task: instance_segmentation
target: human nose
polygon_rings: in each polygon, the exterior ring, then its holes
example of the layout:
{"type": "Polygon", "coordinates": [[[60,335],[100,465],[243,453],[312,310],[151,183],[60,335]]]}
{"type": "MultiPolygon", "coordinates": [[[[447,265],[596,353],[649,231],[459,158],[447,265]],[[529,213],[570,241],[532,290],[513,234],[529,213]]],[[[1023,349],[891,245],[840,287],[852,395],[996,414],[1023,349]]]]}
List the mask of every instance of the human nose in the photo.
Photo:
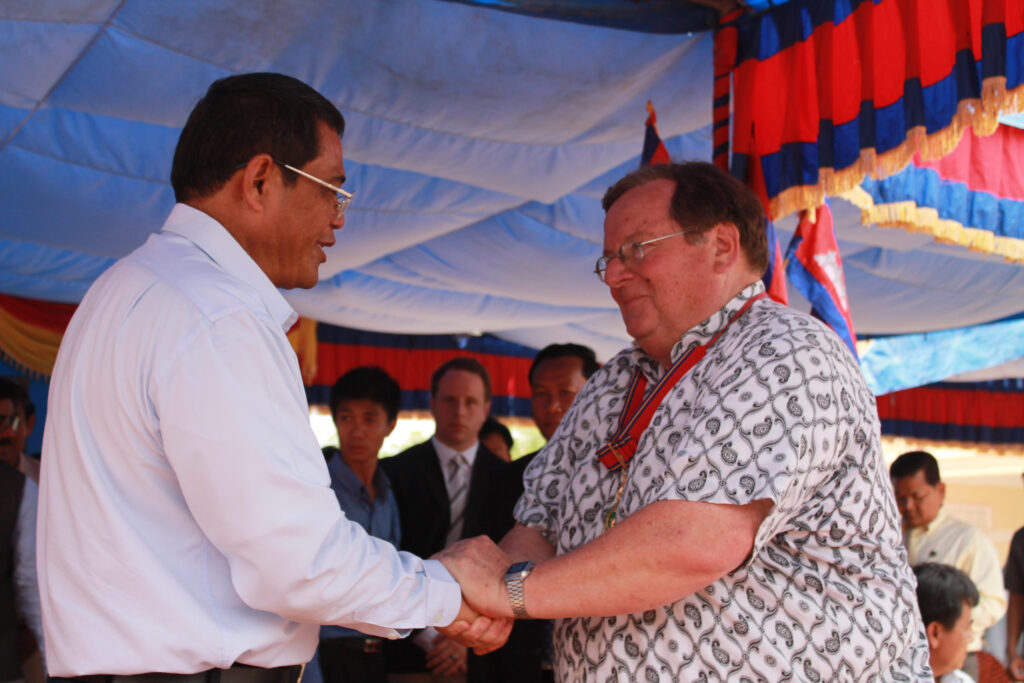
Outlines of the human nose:
{"type": "Polygon", "coordinates": [[[336,212],[333,219],[330,223],[332,230],[340,230],[344,226],[346,218],[344,210],[341,212],[336,212]]]}
{"type": "Polygon", "coordinates": [[[612,288],[625,279],[627,279],[631,272],[625,264],[623,259],[618,257],[608,259],[605,270],[604,279],[605,284],[612,288]]]}

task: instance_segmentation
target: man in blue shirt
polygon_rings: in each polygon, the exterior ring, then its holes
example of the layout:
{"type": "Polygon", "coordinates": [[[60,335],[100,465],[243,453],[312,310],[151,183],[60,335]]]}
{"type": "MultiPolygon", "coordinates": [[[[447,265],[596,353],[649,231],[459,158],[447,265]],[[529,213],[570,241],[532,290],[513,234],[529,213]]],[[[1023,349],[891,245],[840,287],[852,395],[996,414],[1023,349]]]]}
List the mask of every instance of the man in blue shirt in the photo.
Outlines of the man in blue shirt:
{"type": "MultiPolygon", "coordinates": [[[[400,539],[400,525],[397,506],[388,478],[377,466],[379,453],[385,439],[395,427],[402,393],[397,382],[381,368],[364,366],[346,372],[332,387],[329,404],[338,433],[340,449],[331,447],[324,449],[332,487],[347,518],[361,525],[371,535],[398,546],[400,539]]],[[[339,626],[321,626],[318,654],[319,671],[315,671],[316,659],[309,666],[314,669],[303,678],[307,683],[321,672],[323,683],[386,683],[381,639],[339,626]]]]}

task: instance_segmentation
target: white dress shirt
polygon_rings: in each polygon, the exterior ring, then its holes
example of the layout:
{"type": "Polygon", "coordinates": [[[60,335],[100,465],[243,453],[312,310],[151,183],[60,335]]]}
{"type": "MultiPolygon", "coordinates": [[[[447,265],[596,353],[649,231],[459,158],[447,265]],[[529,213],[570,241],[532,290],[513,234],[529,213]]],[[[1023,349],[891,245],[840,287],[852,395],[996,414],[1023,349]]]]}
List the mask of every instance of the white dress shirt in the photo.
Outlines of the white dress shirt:
{"type": "Polygon", "coordinates": [[[932,522],[925,527],[915,527],[904,531],[904,540],[911,566],[926,562],[936,562],[953,566],[969,576],[979,593],[979,604],[972,608],[972,640],[968,647],[969,652],[981,650],[983,646],[983,632],[995,623],[1005,614],[1008,601],[999,556],[990,539],[977,527],[948,515],[943,506],[932,522]]]}
{"type": "MultiPolygon", "coordinates": [[[[457,455],[461,454],[467,464],[466,480],[467,484],[471,481],[472,470],[480,442],[475,443],[465,451],[456,451],[439,440],[435,435],[431,440],[440,464],[447,493],[450,499],[453,493],[452,484],[448,475],[450,463],[457,455]]],[[[433,648],[438,632],[433,628],[428,628],[413,634],[412,639],[415,644],[426,652],[430,652],[433,648]]],[[[460,521],[457,529],[449,529],[449,544],[461,536],[463,521],[460,521]]],[[[463,500],[468,500],[468,494],[463,500]]]]}
{"type": "Polygon", "coordinates": [[[320,624],[339,624],[384,637],[398,637],[400,630],[451,623],[460,605],[460,589],[440,563],[417,558],[373,537],[342,514],[311,426],[297,360],[285,334],[297,316],[263,272],[222,226],[204,213],[179,203],[156,235],[101,276],[87,293],[65,334],[53,373],[45,431],[39,528],[39,561],[49,673],[56,676],[156,672],[189,673],[239,663],[267,667],[304,663],[313,655],[320,624]]]}

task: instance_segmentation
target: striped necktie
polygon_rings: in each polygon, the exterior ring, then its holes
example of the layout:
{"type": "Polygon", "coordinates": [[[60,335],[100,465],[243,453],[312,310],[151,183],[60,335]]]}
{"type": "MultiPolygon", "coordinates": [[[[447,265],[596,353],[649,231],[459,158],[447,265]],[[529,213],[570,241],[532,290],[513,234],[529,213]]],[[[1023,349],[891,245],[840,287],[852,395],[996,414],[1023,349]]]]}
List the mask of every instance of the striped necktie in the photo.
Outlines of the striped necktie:
{"type": "Polygon", "coordinates": [[[449,545],[460,539],[462,535],[463,525],[463,517],[468,494],[470,469],[464,456],[460,453],[456,453],[454,457],[448,462],[448,487],[450,506],[450,524],[446,542],[449,545]]]}

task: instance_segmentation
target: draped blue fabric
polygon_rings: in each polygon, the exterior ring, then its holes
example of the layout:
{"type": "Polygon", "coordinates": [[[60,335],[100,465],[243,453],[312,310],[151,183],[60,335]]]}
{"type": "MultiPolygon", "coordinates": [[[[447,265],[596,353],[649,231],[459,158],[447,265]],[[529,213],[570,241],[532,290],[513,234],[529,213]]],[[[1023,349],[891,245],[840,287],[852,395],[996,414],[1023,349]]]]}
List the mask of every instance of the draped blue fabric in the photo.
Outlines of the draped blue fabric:
{"type": "MultiPolygon", "coordinates": [[[[603,359],[630,343],[615,304],[591,270],[603,247],[601,197],[610,184],[639,164],[648,99],[657,103],[659,132],[673,158],[711,159],[712,39],[710,32],[661,33],[551,19],[474,4],[433,0],[292,0],[286,3],[191,0],[169,3],[110,0],[9,0],[0,5],[0,292],[51,301],[78,302],[99,273],[158,229],[174,202],[168,179],[176,139],[189,110],[214,78],[242,71],[271,70],[292,74],[312,84],[338,105],[348,121],[342,148],[354,201],[316,288],[286,294],[300,314],[330,324],[394,334],[470,334],[481,332],[533,348],[567,340],[591,345],[603,359]]],[[[832,205],[855,327],[860,335],[915,333],[988,323],[1024,309],[1024,268],[957,247],[937,244],[928,236],[860,226],[860,211],[839,199],[832,205]]],[[[796,222],[784,219],[775,223],[783,246],[791,236],[796,222]]],[[[809,305],[791,292],[791,302],[806,309],[809,305]]]]}

